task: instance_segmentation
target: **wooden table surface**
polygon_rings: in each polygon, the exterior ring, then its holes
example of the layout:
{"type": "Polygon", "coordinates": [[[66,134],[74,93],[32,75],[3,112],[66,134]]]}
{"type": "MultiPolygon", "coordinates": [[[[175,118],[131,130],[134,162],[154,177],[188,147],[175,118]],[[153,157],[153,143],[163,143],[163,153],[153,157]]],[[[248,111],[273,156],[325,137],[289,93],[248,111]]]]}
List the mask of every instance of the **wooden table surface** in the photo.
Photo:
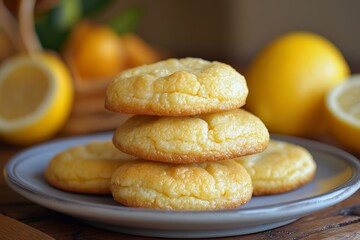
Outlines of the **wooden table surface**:
{"type": "MultiPolygon", "coordinates": [[[[13,191],[6,183],[3,174],[0,179],[0,239],[95,239],[110,240],[119,239],[152,239],[148,237],[135,236],[112,232],[104,230],[84,224],[73,218],[51,210],[31,202],[13,191]]],[[[253,234],[223,238],[228,240],[235,239],[322,239],[326,238],[335,239],[360,239],[360,190],[349,198],[340,203],[321,211],[302,218],[290,224],[271,230],[253,234]]],[[[2,170],[9,159],[24,149],[2,144],[0,141],[0,166],[2,170]]],[[[356,155],[358,159],[360,156],[356,155]]]]}

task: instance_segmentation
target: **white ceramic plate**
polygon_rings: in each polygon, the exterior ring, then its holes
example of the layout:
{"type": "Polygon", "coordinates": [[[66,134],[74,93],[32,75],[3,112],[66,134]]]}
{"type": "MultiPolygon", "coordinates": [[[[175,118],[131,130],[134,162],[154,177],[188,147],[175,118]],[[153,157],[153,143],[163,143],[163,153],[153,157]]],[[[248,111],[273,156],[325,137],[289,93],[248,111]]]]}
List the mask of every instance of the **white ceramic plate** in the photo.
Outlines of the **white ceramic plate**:
{"type": "Polygon", "coordinates": [[[360,186],[360,168],[358,160],[350,154],[336,148],[316,142],[292,137],[278,136],[271,137],[301,145],[308,149],[313,155],[318,167],[316,175],[312,182],[292,192],[270,196],[254,197],[246,204],[236,209],[216,211],[170,211],[132,208],[122,206],[117,203],[109,196],[98,196],[77,194],[60,191],[48,185],[43,177],[43,172],[53,155],[71,146],[88,142],[94,140],[103,140],[112,138],[112,133],[103,134],[72,138],[48,143],[31,148],[19,154],[9,161],[5,168],[5,178],[8,184],[17,192],[35,203],[77,218],[89,224],[113,231],[145,236],[193,238],[202,237],[220,237],[253,233],[270,229],[290,223],[301,217],[323,209],[339,202],[347,198],[358,190],[360,186]]]}

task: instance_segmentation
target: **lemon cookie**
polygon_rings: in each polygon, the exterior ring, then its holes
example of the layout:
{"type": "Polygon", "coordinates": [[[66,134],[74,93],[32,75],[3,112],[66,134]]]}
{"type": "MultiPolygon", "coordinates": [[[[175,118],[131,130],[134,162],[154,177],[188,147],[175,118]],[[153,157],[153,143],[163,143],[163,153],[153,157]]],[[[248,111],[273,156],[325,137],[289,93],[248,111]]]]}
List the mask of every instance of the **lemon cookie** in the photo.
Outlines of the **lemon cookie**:
{"type": "Polygon", "coordinates": [[[125,164],[119,167],[114,173],[111,180],[111,188],[112,194],[115,200],[126,206],[134,207],[164,209],[171,210],[209,210],[233,208],[237,207],[249,201],[252,196],[252,187],[251,178],[243,167],[234,160],[226,160],[218,162],[210,162],[187,164],[176,164],[164,163],[141,160],[136,160],[125,164]]]}
{"type": "Polygon", "coordinates": [[[252,178],[254,190],[254,195],[258,195],[277,194],[293,190],[311,181],[316,171],[316,164],[311,154],[303,147],[285,142],[274,140],[270,140],[269,144],[266,150],[260,153],[235,159],[235,160],[243,165],[252,178]]]}
{"type": "Polygon", "coordinates": [[[156,161],[176,163],[187,163],[222,160],[229,159],[260,152],[266,148],[269,140],[269,134],[265,126],[260,119],[248,112],[242,109],[238,109],[230,111],[189,117],[167,117],[136,115],[129,119],[122,125],[118,127],[113,137],[114,145],[124,152],[143,159],[156,161]]]}
{"type": "Polygon", "coordinates": [[[114,147],[111,141],[100,142],[100,141],[77,146],[67,149],[53,157],[48,166],[45,172],[45,177],[48,183],[60,189],[73,192],[96,194],[110,194],[110,179],[113,171],[123,163],[136,159],[135,157],[123,153],[114,147]]]}
{"type": "Polygon", "coordinates": [[[197,58],[186,58],[182,59],[170,59],[151,64],[138,67],[123,71],[109,84],[106,95],[105,106],[108,110],[127,113],[142,115],[177,116],[187,116],[196,115],[213,112],[218,112],[238,108],[244,105],[248,94],[248,89],[244,77],[233,68],[226,64],[218,62],[211,62],[197,58]]]}

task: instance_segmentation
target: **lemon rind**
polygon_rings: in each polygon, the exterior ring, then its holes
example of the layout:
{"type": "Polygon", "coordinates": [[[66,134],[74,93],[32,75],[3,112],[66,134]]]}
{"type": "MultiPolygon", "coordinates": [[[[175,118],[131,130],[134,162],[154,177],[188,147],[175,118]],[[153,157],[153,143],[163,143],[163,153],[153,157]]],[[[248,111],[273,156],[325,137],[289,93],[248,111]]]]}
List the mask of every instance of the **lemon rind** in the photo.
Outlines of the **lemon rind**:
{"type": "Polygon", "coordinates": [[[350,77],[344,82],[338,85],[333,89],[331,90],[327,96],[326,103],[329,110],[333,115],[341,120],[359,128],[360,128],[360,121],[354,117],[350,114],[346,113],[341,107],[336,100],[339,95],[347,89],[352,88],[355,86],[360,89],[360,74],[357,74],[350,77]]]}

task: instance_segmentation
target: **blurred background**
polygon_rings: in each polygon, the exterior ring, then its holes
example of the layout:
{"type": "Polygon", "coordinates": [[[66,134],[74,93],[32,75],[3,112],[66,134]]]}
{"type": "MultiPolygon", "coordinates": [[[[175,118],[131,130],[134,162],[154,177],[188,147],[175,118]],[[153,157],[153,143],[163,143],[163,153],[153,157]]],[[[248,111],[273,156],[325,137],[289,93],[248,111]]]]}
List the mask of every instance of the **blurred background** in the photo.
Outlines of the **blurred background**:
{"type": "Polygon", "coordinates": [[[295,31],[309,31],[323,36],[335,45],[343,55],[353,74],[360,71],[360,32],[358,28],[360,1],[354,0],[325,0],[311,1],[275,0],[271,1],[259,0],[197,0],[193,1],[175,0],[121,0],[117,1],[105,0],[53,0],[23,1],[3,0],[1,5],[0,60],[2,65],[14,55],[22,52],[49,51],[56,53],[70,71],[74,87],[74,99],[69,118],[57,133],[61,136],[73,135],[111,130],[127,119],[130,115],[107,112],[103,107],[104,96],[107,84],[122,70],[172,57],[199,57],[209,60],[221,61],[231,65],[242,73],[247,71],[248,67],[257,54],[271,41],[283,34],[295,31]],[[26,6],[25,2],[35,2],[34,6],[26,6]]]}
{"type": "Polygon", "coordinates": [[[111,13],[135,4],[144,8],[143,16],[136,30],[141,36],[151,43],[169,50],[180,56],[197,56],[206,58],[231,61],[246,66],[255,55],[268,43],[275,38],[286,32],[304,30],[314,32],[324,36],[335,44],[345,56],[351,67],[359,69],[360,60],[360,33],[358,26],[360,19],[358,12],[360,8],[360,2],[355,0],[342,0],[296,1],[276,0],[272,1],[258,0],[208,0],[186,1],[174,0],[170,1],[164,0],[155,0],[151,1],[141,0],[124,0],[115,2],[117,6],[111,9],[111,13]]]}
{"type": "MultiPolygon", "coordinates": [[[[212,59],[233,61],[245,65],[271,40],[286,32],[304,30],[314,32],[324,36],[335,44],[341,51],[352,68],[357,68],[360,63],[360,31],[358,30],[360,2],[355,0],[344,0],[293,1],[279,0],[270,1],[258,0],[198,0],[194,1],[168,0],[124,0],[116,1],[106,0],[102,1],[96,0],[42,0],[37,2],[38,6],[35,16],[36,30],[44,47],[59,50],[63,45],[71,29],[83,18],[110,25],[111,20],[117,19],[119,26],[116,30],[120,35],[126,32],[135,32],[151,45],[167,51],[177,57],[197,56],[212,59]]],[[[12,12],[16,14],[19,1],[5,0],[5,5],[9,7],[12,12]]]]}

